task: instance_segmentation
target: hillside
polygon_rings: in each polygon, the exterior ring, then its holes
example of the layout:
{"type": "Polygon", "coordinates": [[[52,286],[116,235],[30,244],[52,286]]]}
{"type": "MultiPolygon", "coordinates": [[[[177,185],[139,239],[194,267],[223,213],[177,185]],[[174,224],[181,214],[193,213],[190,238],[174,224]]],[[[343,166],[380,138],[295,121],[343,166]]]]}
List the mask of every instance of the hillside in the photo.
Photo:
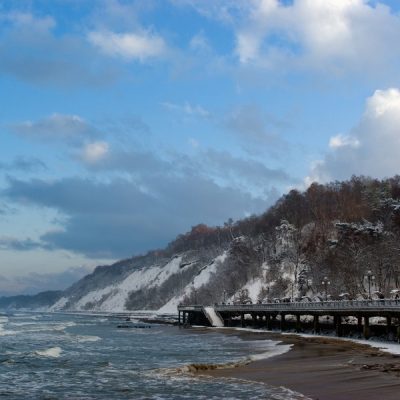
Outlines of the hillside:
{"type": "Polygon", "coordinates": [[[179,236],[163,250],[154,251],[144,255],[121,261],[111,266],[99,266],[90,274],[62,293],[56,302],[50,305],[50,310],[155,310],[166,313],[173,313],[180,302],[211,304],[218,301],[269,301],[275,298],[320,299],[325,295],[322,280],[326,276],[331,283],[327,294],[332,298],[338,298],[345,293],[349,298],[365,298],[368,294],[367,270],[371,270],[374,277],[371,290],[374,296],[392,297],[394,289],[400,287],[400,176],[381,181],[363,177],[354,177],[349,181],[332,183],[327,185],[313,184],[304,192],[293,190],[282,198],[271,208],[260,216],[254,216],[235,222],[230,220],[221,227],[195,226],[190,232],[179,236]]]}

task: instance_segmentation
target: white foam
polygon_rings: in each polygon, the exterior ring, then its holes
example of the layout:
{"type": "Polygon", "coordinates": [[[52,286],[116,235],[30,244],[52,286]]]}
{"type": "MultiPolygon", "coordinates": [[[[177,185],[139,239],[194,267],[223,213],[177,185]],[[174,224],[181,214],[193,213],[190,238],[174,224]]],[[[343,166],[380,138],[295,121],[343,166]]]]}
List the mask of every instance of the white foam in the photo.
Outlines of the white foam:
{"type": "Polygon", "coordinates": [[[78,335],[74,338],[80,343],[89,342],[96,342],[101,340],[101,338],[97,336],[85,335],[78,335]]]}
{"type": "Polygon", "coordinates": [[[48,349],[35,351],[35,354],[41,356],[45,357],[56,358],[60,357],[62,350],[60,347],[53,347],[48,349]]]}
{"type": "Polygon", "coordinates": [[[77,325],[75,322],[71,321],[67,322],[59,323],[38,323],[33,326],[31,324],[31,328],[24,329],[24,332],[35,332],[56,331],[62,331],[69,327],[72,327],[77,325]]]}
{"type": "Polygon", "coordinates": [[[26,326],[37,325],[37,323],[35,322],[12,322],[8,324],[11,326],[15,326],[19,327],[26,326]]]}
{"type": "Polygon", "coordinates": [[[294,344],[279,344],[282,342],[273,342],[273,346],[268,346],[268,350],[262,353],[258,354],[252,355],[249,357],[251,361],[257,361],[274,357],[280,355],[284,354],[290,351],[293,345],[294,344]]]}

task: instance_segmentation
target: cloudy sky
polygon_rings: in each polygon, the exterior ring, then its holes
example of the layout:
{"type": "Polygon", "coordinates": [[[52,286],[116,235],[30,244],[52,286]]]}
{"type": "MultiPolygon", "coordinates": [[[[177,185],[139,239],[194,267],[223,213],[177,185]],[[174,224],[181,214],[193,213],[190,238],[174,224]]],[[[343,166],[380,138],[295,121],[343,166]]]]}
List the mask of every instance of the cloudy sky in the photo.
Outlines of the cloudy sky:
{"type": "Polygon", "coordinates": [[[288,189],[295,187],[303,188],[312,181],[326,182],[360,173],[380,178],[400,173],[400,2],[393,0],[1,0],[0,5],[0,294],[21,293],[65,286],[97,265],[161,247],[199,222],[214,225],[263,211],[288,189]]]}

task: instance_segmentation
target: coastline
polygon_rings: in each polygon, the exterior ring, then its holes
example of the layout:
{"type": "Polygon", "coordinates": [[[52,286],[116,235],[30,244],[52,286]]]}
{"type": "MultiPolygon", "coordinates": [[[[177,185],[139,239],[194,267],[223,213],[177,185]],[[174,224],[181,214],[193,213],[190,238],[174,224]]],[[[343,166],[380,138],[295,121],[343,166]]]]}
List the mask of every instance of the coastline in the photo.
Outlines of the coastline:
{"type": "Polygon", "coordinates": [[[238,335],[244,340],[272,340],[280,342],[277,347],[291,345],[291,349],[265,359],[254,359],[250,358],[249,362],[221,368],[190,370],[191,373],[217,378],[231,378],[262,383],[274,386],[282,386],[316,400],[398,400],[400,391],[400,356],[380,350],[367,344],[327,337],[307,336],[269,332],[258,332],[230,329],[224,330],[216,329],[215,331],[230,335],[238,335]]]}

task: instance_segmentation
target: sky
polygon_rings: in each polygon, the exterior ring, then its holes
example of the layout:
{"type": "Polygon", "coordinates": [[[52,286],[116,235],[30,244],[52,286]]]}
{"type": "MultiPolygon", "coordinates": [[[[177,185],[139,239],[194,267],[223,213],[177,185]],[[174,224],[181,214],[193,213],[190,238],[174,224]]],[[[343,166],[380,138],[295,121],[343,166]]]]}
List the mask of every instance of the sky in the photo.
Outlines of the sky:
{"type": "Polygon", "coordinates": [[[40,290],[64,288],[98,266],[162,247],[200,222],[213,226],[263,212],[291,188],[305,189],[309,183],[348,179],[354,174],[382,178],[400,173],[400,2],[393,0],[18,0],[1,0],[0,5],[0,294],[34,293],[40,290]]]}

